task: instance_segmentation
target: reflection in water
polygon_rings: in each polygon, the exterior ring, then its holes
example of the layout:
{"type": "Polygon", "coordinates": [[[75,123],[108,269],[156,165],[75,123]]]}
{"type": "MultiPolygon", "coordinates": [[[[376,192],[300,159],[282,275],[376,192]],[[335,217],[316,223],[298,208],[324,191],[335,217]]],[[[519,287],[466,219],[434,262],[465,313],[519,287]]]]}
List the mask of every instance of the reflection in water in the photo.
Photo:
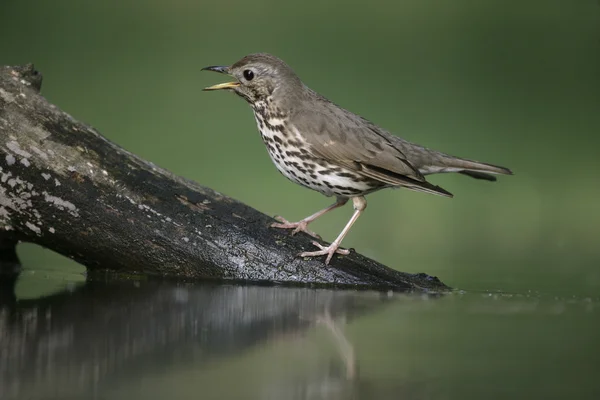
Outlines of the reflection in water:
{"type": "Polygon", "coordinates": [[[533,294],[467,293],[456,292],[440,297],[365,292],[206,284],[192,285],[163,282],[89,282],[73,291],[35,300],[16,300],[5,293],[0,297],[0,399],[238,399],[297,400],[320,399],[478,399],[490,397],[507,398],[599,398],[597,336],[599,325],[600,299],[545,296],[533,294]]]}
{"type": "Polygon", "coordinates": [[[73,291],[35,300],[4,302],[0,312],[0,398],[104,398],[122,385],[126,386],[140,377],[187,369],[200,363],[204,369],[225,359],[231,360],[263,342],[274,342],[302,334],[312,328],[324,327],[335,348],[332,358],[309,371],[309,376],[279,379],[276,384],[270,381],[261,393],[283,390],[287,398],[349,398],[358,379],[356,362],[352,346],[343,333],[342,322],[357,315],[373,311],[385,304],[388,297],[372,292],[338,291],[295,288],[219,285],[196,285],[150,282],[89,282],[73,291]]]}
{"type": "Polygon", "coordinates": [[[325,327],[332,340],[335,350],[334,354],[325,362],[320,364],[308,374],[298,374],[291,379],[278,381],[273,386],[268,388],[264,398],[269,400],[290,399],[307,399],[352,399],[357,398],[361,383],[358,378],[356,360],[353,346],[344,335],[342,326],[345,321],[345,316],[341,316],[338,321],[334,320],[327,307],[321,315],[317,315],[315,319],[316,323],[325,327]]]}
{"type": "Polygon", "coordinates": [[[319,319],[318,321],[324,324],[329,330],[334,338],[339,350],[339,352],[343,359],[346,373],[346,379],[351,380],[355,379],[357,377],[356,364],[354,349],[350,342],[346,338],[339,324],[336,323],[331,316],[328,310],[325,310],[325,314],[323,318],[319,319]]]}

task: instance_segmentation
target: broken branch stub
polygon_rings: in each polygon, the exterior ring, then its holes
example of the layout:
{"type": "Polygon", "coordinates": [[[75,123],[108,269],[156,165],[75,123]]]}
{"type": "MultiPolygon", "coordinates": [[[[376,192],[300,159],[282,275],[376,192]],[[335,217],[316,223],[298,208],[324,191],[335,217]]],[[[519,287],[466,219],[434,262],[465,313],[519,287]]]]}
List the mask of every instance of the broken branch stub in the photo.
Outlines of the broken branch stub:
{"type": "Polygon", "coordinates": [[[327,268],[321,258],[309,259],[297,258],[297,254],[312,247],[310,237],[302,234],[291,237],[289,233],[268,228],[273,219],[240,202],[171,173],[134,155],[106,139],[93,128],[80,122],[50,103],[38,93],[42,76],[30,66],[0,68],[0,236],[7,243],[26,241],[38,244],[72,258],[86,266],[90,272],[107,269],[119,272],[190,278],[223,279],[310,284],[354,285],[366,288],[423,289],[446,289],[438,279],[422,274],[407,274],[393,270],[353,252],[347,257],[336,257],[327,268]]]}

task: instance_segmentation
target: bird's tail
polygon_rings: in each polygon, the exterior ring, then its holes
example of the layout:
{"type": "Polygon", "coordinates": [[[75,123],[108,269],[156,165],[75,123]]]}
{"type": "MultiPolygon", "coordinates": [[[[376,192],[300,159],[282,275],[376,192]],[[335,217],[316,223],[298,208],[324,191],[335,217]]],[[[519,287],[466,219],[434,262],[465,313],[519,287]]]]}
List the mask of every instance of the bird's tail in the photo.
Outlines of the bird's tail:
{"type": "Polygon", "coordinates": [[[435,163],[419,168],[420,172],[424,175],[437,173],[456,172],[478,179],[482,179],[492,181],[496,180],[495,174],[512,175],[513,173],[510,169],[503,167],[477,161],[460,158],[441,153],[437,153],[435,159],[435,163]]]}

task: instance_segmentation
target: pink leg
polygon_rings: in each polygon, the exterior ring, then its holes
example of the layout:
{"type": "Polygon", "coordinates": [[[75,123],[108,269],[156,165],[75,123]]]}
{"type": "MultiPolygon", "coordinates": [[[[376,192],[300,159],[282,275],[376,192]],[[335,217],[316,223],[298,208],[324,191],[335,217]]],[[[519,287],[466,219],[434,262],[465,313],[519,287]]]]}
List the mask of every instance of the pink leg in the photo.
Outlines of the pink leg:
{"type": "Polygon", "coordinates": [[[310,252],[304,252],[299,254],[300,257],[307,257],[327,255],[325,262],[327,266],[335,253],[346,255],[350,254],[348,249],[340,249],[339,247],[343,239],[349,231],[360,215],[365,209],[367,205],[365,198],[361,196],[353,198],[354,213],[351,218],[337,238],[328,246],[324,246],[315,241],[313,244],[321,249],[321,250],[310,252]]]}
{"type": "Polygon", "coordinates": [[[319,235],[307,229],[308,224],[312,222],[328,212],[334,209],[342,206],[346,204],[348,200],[347,198],[340,198],[338,197],[336,202],[328,207],[317,212],[310,216],[305,218],[298,222],[290,222],[280,216],[276,216],[275,219],[280,223],[274,223],[269,226],[276,228],[289,229],[295,229],[292,231],[292,235],[302,231],[316,238],[320,239],[319,235]]]}

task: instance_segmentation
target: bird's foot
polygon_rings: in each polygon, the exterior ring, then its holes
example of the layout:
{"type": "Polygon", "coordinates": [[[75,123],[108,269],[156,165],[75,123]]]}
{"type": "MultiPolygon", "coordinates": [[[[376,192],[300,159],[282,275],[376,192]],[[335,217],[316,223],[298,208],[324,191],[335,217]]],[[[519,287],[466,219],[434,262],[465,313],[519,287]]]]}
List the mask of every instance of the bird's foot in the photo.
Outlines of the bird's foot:
{"type": "Polygon", "coordinates": [[[313,241],[312,244],[322,249],[318,251],[307,252],[303,252],[298,255],[301,257],[311,257],[318,256],[327,255],[325,262],[327,266],[335,253],[343,255],[347,255],[351,252],[348,250],[339,248],[339,244],[333,243],[328,246],[324,246],[317,242],[313,241]]]}
{"type": "Polygon", "coordinates": [[[297,222],[290,222],[280,216],[276,216],[275,219],[280,223],[272,223],[270,226],[274,228],[289,229],[294,229],[292,232],[292,236],[299,232],[304,232],[313,237],[321,240],[321,237],[307,228],[308,222],[304,220],[297,222]]]}

